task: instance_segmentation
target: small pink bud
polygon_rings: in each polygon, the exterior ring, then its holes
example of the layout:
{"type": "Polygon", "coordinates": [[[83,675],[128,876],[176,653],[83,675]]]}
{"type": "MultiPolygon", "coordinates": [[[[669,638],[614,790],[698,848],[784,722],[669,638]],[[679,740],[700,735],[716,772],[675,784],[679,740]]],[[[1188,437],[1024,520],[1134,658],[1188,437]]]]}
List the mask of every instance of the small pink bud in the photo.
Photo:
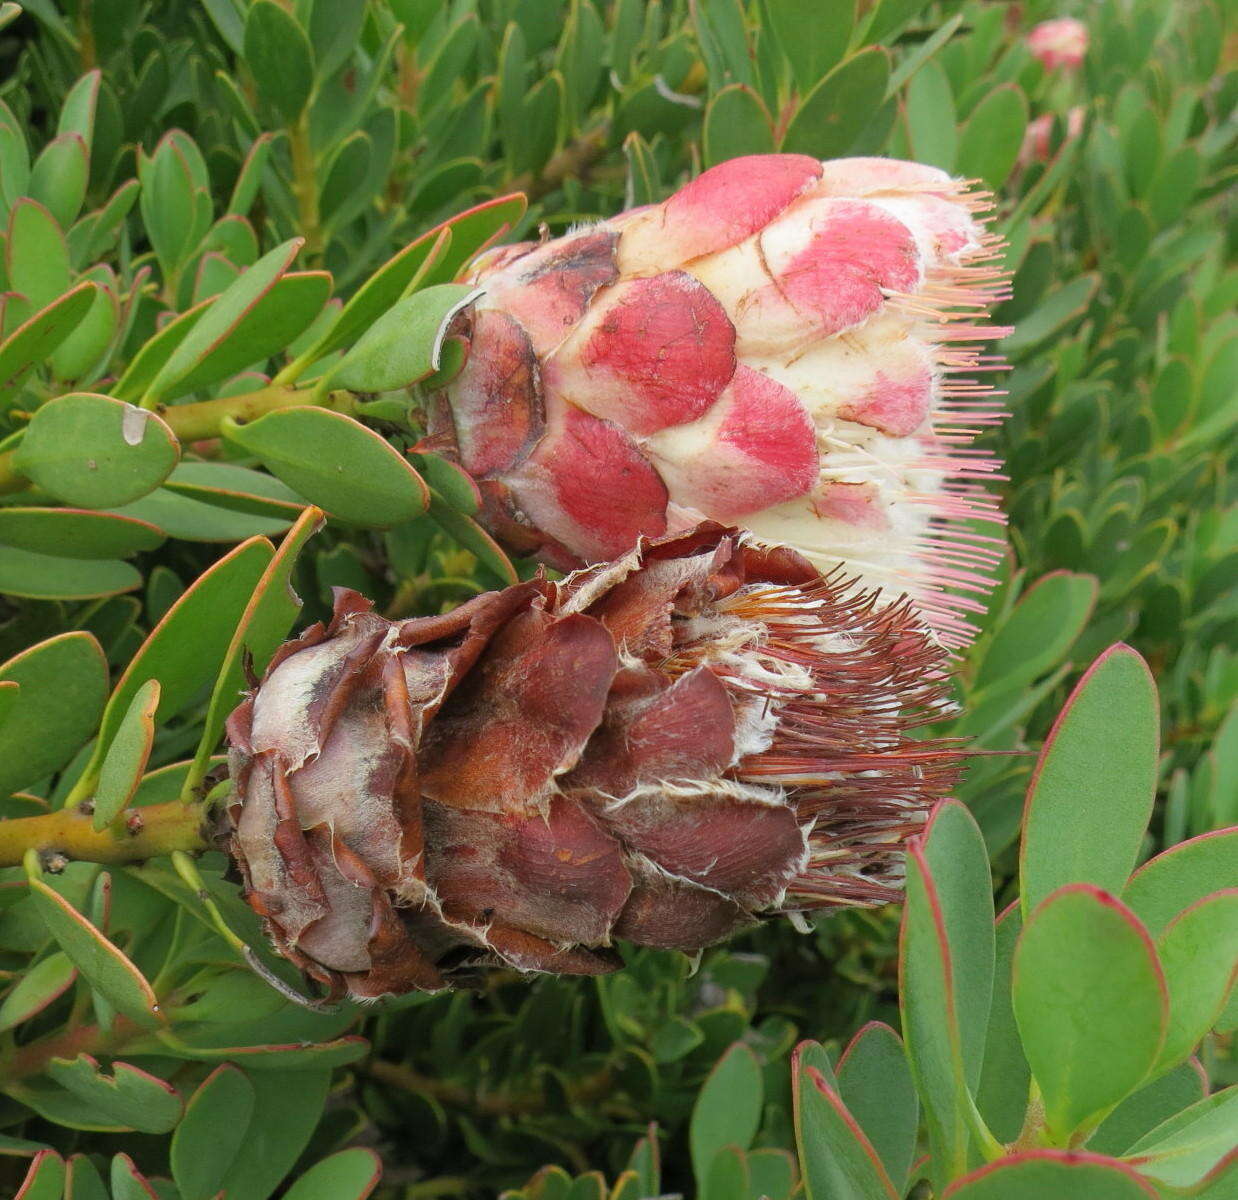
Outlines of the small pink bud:
{"type": "Polygon", "coordinates": [[[1047,71],[1054,71],[1060,68],[1071,70],[1081,67],[1089,46],[1089,34],[1086,24],[1074,18],[1065,17],[1045,21],[1035,26],[1027,36],[1027,45],[1031,52],[1043,65],[1047,71]]]}
{"type": "MultiPolygon", "coordinates": [[[[1025,167],[1034,162],[1045,162],[1051,157],[1053,127],[1056,115],[1052,113],[1044,113],[1034,119],[1028,124],[1020,151],[1019,160],[1020,165],[1025,167]]],[[[1073,106],[1066,115],[1065,140],[1070,141],[1078,137],[1083,128],[1085,111],[1082,106],[1073,106]]]]}

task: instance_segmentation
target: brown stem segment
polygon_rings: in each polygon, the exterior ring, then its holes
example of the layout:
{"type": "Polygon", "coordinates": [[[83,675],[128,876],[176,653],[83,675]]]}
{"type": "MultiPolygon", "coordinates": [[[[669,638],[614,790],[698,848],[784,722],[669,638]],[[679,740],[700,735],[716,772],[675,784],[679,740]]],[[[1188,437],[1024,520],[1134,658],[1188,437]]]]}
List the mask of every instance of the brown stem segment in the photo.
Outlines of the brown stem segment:
{"type": "Polygon", "coordinates": [[[610,131],[609,124],[604,122],[579,136],[550,158],[538,173],[526,172],[511,181],[508,191],[524,191],[533,202],[559,187],[569,178],[586,176],[590,168],[606,150],[610,131]]]}
{"type": "Polygon", "coordinates": [[[8,1084],[43,1072],[53,1058],[75,1058],[81,1054],[99,1055],[113,1052],[146,1032],[126,1017],[117,1015],[107,1031],[95,1025],[77,1025],[32,1042],[15,1050],[0,1069],[0,1083],[8,1084]]]}
{"type": "Polygon", "coordinates": [[[111,864],[138,861],[180,850],[190,853],[200,852],[208,847],[207,820],[202,806],[171,802],[129,810],[119,832],[113,828],[95,831],[91,815],[76,809],[64,809],[42,815],[0,821],[0,867],[18,866],[29,849],[60,854],[69,859],[111,864]]]}

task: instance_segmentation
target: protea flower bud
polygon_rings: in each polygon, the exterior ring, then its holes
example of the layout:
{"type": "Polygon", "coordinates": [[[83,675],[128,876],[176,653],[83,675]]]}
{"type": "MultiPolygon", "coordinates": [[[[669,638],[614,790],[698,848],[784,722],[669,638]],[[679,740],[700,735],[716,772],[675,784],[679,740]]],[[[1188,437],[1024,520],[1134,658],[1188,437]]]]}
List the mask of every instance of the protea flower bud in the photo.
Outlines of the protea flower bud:
{"type": "Polygon", "coordinates": [[[911,729],[942,714],[944,653],[905,601],[882,606],[835,574],[824,579],[794,551],[760,547],[734,531],[707,523],[695,531],[640,545],[618,560],[552,582],[542,577],[476,598],[446,615],[389,622],[354,592],[338,591],[334,617],[280,649],[261,683],[230,718],[233,849],[250,899],[282,953],[332,989],[360,998],[446,986],[486,965],[580,975],[617,967],[616,939],[691,952],[769,913],[884,903],[900,893],[903,844],[956,779],[961,751],[953,744],[914,739],[911,729]]]}
{"type": "Polygon", "coordinates": [[[1039,60],[1047,71],[1051,72],[1060,69],[1074,70],[1082,65],[1089,46],[1089,34],[1086,24],[1074,18],[1065,17],[1044,21],[1035,26],[1028,35],[1027,44],[1033,56],[1039,60]]]}
{"type": "MultiPolygon", "coordinates": [[[[1018,159],[1020,166],[1026,167],[1032,163],[1047,161],[1051,156],[1053,128],[1055,119],[1055,113],[1044,113],[1032,120],[1027,126],[1018,159]]],[[[1072,106],[1066,114],[1064,135],[1067,142],[1074,140],[1082,132],[1086,110],[1081,106],[1072,106]]]]}
{"type": "Polygon", "coordinates": [[[1005,294],[1007,283],[995,263],[1001,241],[983,226],[990,198],[935,168],[875,157],[826,161],[785,153],[735,159],[706,171],[662,204],[633,210],[551,241],[498,247],[480,260],[472,277],[484,293],[464,321],[471,352],[462,371],[432,405],[429,444],[453,454],[479,484],[490,529],[515,548],[565,569],[622,555],[638,538],[686,529],[704,518],[743,526],[766,542],[791,545],[824,571],[842,561],[868,585],[911,594],[948,646],[968,640],[968,611],[980,611],[998,541],[976,531],[973,521],[1002,519],[980,484],[999,464],[970,444],[977,426],[999,420],[1001,407],[985,378],[999,366],[979,345],[1006,332],[983,324],[987,309],[1005,294]]]}

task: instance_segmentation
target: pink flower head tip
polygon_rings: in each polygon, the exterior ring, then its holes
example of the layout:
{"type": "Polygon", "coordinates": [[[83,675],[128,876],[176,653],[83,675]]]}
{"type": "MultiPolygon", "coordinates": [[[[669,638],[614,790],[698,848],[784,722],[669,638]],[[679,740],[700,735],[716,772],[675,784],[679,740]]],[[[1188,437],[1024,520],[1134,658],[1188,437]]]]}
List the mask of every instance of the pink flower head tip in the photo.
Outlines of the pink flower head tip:
{"type": "Polygon", "coordinates": [[[1089,36],[1087,26],[1077,19],[1067,17],[1049,20],[1036,25],[1030,32],[1027,39],[1028,48],[1049,72],[1060,68],[1075,69],[1081,66],[1089,46],[1089,36]]]}

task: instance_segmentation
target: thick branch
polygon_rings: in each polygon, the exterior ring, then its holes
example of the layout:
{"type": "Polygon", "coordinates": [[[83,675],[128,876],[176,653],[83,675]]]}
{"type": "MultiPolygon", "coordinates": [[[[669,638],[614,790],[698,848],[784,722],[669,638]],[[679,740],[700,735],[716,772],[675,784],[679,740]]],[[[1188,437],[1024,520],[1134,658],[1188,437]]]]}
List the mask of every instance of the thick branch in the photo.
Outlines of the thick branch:
{"type": "Polygon", "coordinates": [[[170,802],[131,810],[130,818],[121,829],[94,830],[91,816],[76,809],[63,809],[43,815],[0,821],[0,866],[19,866],[29,849],[61,854],[68,859],[112,864],[138,861],[180,850],[193,853],[207,849],[208,843],[205,814],[201,806],[170,802]]]}

